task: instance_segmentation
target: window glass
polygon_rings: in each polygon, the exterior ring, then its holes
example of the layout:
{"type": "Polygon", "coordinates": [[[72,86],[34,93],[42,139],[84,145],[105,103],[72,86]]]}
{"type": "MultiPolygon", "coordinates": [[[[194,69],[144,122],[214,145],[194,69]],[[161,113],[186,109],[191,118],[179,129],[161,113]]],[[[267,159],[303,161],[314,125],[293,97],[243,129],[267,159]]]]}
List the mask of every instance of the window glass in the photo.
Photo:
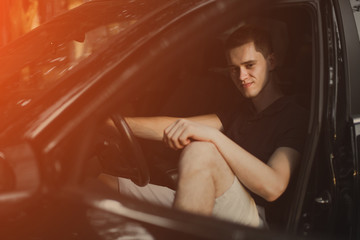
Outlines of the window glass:
{"type": "MultiPolygon", "coordinates": [[[[44,34],[43,43],[43,45],[36,44],[39,38],[29,42],[27,46],[20,46],[21,50],[15,49],[15,54],[8,56],[8,67],[3,68],[0,80],[1,93],[0,100],[0,107],[4,110],[24,107],[33,101],[39,94],[45,90],[53,87],[70,71],[87,58],[96,53],[98,49],[104,46],[113,36],[122,31],[122,29],[136,22],[136,20],[128,20],[130,21],[113,22],[97,27],[77,36],[72,36],[72,39],[58,42],[52,41],[46,41],[46,38],[53,37],[45,31],[39,34],[44,34]],[[22,51],[24,55],[17,54],[22,51]]],[[[6,59],[2,59],[6,64],[6,59]]]]}
{"type": "Polygon", "coordinates": [[[46,91],[57,86],[67,74],[79,65],[87,62],[89,58],[95,55],[112,42],[116,36],[120,35],[127,31],[142,19],[149,13],[158,9],[161,1],[156,4],[146,3],[139,1],[135,3],[132,1],[111,3],[105,2],[89,3],[82,6],[56,18],[48,23],[39,27],[22,38],[0,49],[0,116],[5,119],[7,115],[13,115],[9,112],[20,111],[30,105],[46,91]]]}

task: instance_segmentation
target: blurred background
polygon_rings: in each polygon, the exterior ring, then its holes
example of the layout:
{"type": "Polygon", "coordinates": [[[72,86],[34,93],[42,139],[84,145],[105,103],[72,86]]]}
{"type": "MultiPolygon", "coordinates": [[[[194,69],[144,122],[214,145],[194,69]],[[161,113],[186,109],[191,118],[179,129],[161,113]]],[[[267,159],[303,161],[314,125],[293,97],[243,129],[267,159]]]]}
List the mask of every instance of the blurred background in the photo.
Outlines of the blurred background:
{"type": "Polygon", "coordinates": [[[27,32],[50,19],[54,16],[80,5],[85,2],[90,0],[0,0],[0,47],[1,47],[21,36],[27,32]]]}

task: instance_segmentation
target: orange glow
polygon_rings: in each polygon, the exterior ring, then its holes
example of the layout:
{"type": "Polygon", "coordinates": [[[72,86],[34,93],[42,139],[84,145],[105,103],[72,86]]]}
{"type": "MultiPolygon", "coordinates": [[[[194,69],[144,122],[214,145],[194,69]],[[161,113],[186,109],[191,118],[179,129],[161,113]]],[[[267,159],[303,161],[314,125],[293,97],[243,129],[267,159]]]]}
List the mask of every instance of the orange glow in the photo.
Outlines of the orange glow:
{"type": "Polygon", "coordinates": [[[38,0],[28,0],[25,7],[24,1],[2,0],[0,4],[0,10],[2,19],[1,20],[1,29],[2,34],[6,34],[8,36],[3,36],[3,43],[9,42],[21,36],[25,33],[38,26],[39,25],[38,10],[38,0]]]}
{"type": "Polygon", "coordinates": [[[84,1],[82,0],[69,0],[68,3],[68,8],[69,10],[76,7],[81,5],[84,1]]]}
{"type": "Polygon", "coordinates": [[[43,22],[48,20],[55,15],[57,15],[65,11],[76,7],[87,1],[85,0],[58,0],[54,1],[38,0],[0,0],[0,47],[14,40],[38,26],[43,22]]]}

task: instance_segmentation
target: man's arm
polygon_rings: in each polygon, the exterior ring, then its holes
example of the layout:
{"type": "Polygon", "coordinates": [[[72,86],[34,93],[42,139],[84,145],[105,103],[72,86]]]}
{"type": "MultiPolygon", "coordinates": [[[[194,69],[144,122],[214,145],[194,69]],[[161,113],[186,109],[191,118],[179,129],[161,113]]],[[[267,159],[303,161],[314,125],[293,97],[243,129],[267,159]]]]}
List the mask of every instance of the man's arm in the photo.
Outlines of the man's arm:
{"type": "Polygon", "coordinates": [[[287,147],[280,147],[275,150],[266,164],[245,150],[221,133],[214,139],[214,143],[241,183],[253,192],[268,201],[273,201],[280,197],[287,187],[290,179],[291,174],[295,168],[300,157],[300,153],[294,149],[287,147]]]}
{"type": "Polygon", "coordinates": [[[181,120],[174,123],[165,129],[165,138],[169,146],[175,149],[181,149],[191,142],[192,140],[212,142],[216,147],[241,183],[251,191],[268,201],[275,201],[285,191],[290,179],[290,176],[295,167],[300,155],[296,150],[286,147],[281,147],[276,149],[266,164],[245,150],[230,139],[217,129],[207,126],[185,120],[181,120]]]}
{"type": "MultiPolygon", "coordinates": [[[[156,117],[129,117],[125,118],[126,121],[135,135],[135,136],[147,139],[155,140],[159,140],[159,141],[163,140],[164,130],[170,125],[175,123],[183,118],[172,117],[162,116],[158,116],[156,117]]],[[[203,115],[191,117],[186,118],[186,119],[196,123],[204,125],[220,130],[222,129],[222,124],[217,115],[213,114],[203,115]]],[[[110,118],[106,123],[114,127],[114,124],[110,118]]]]}

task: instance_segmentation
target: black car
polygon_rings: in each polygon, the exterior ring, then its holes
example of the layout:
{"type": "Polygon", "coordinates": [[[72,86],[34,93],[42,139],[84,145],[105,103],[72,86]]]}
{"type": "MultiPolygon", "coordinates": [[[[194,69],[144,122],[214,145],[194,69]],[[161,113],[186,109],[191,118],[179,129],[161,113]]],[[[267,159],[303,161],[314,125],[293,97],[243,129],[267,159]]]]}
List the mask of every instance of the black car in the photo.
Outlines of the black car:
{"type": "Polygon", "coordinates": [[[359,9],[354,1],[342,0],[282,0],[278,1],[212,0],[95,0],[86,3],[44,24],[17,40],[0,49],[0,239],[283,239],[308,237],[323,238],[360,239],[360,186],[359,182],[360,116],[360,43],[355,20],[359,9]],[[139,185],[145,185],[149,182],[174,188],[178,153],[168,149],[159,143],[135,138],[121,116],[145,116],[162,115],[189,116],[214,112],[221,106],[233,104],[240,100],[228,76],[221,71],[226,63],[223,53],[223,42],[232,30],[247,22],[258,24],[272,31],[275,48],[280,57],[281,65],[278,69],[280,84],[286,94],[295,96],[301,105],[310,111],[307,137],[300,165],[283,201],[288,203],[273,221],[269,221],[270,230],[259,230],[220,220],[153,206],[121,195],[97,179],[99,172],[130,178],[139,185]],[[119,131],[107,129],[105,123],[109,117],[115,119],[119,131]]]}

